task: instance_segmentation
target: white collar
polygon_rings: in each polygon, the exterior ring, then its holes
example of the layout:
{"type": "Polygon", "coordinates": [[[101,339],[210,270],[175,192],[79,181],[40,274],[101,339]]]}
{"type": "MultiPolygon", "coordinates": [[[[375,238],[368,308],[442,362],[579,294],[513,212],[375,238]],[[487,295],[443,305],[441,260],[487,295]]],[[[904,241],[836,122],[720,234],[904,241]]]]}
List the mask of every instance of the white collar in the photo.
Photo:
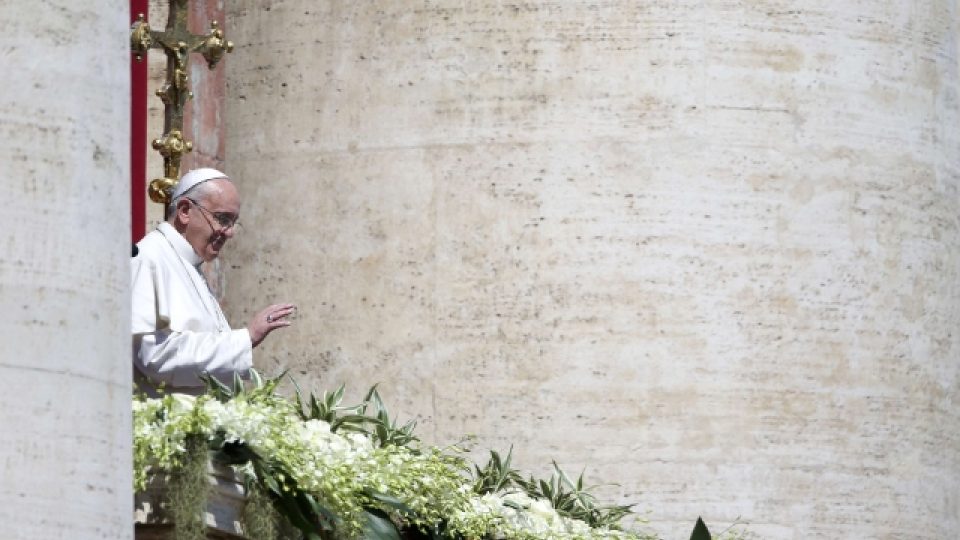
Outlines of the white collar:
{"type": "Polygon", "coordinates": [[[192,266],[198,267],[204,260],[197,254],[193,248],[179,232],[171,225],[167,222],[161,222],[157,229],[166,237],[177,254],[192,266]]]}

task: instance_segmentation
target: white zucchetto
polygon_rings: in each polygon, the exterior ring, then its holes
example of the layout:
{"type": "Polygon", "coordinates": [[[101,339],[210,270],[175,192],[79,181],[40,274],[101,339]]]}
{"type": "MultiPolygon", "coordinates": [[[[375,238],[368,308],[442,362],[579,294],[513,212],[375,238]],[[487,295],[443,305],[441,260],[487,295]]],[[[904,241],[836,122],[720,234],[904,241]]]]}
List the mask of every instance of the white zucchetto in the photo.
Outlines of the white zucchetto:
{"type": "Polygon", "coordinates": [[[199,168],[188,172],[182,177],[174,189],[170,200],[173,200],[182,195],[195,186],[206,181],[221,178],[228,179],[229,177],[222,172],[212,168],[199,168]]]}

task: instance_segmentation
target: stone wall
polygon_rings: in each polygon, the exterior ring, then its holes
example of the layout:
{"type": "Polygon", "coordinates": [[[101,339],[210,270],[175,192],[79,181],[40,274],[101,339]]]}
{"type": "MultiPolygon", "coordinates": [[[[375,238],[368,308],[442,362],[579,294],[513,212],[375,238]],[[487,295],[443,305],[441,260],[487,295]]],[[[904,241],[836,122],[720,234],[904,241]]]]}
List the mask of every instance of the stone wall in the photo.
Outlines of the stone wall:
{"type": "Polygon", "coordinates": [[[127,539],[133,534],[130,503],[132,499],[130,403],[131,387],[129,296],[130,217],[129,174],[129,48],[127,3],[118,1],[6,2],[0,13],[0,41],[5,77],[0,99],[0,153],[5,203],[0,215],[0,378],[0,455],[0,539],[127,539]]]}
{"type": "Polygon", "coordinates": [[[271,337],[257,352],[257,364],[268,373],[287,368],[307,386],[327,389],[346,382],[356,396],[376,381],[397,411],[420,418],[425,438],[442,444],[475,433],[480,448],[515,449],[519,466],[544,474],[552,457],[573,473],[585,466],[610,499],[630,501],[666,538],[685,538],[698,514],[714,525],[744,517],[761,538],[945,538],[960,525],[960,441],[958,343],[958,100],[957,8],[954,2],[685,1],[373,2],[294,0],[232,0],[227,6],[229,36],[238,43],[228,73],[226,164],[245,196],[244,229],[226,256],[228,312],[238,322],[266,303],[291,299],[301,306],[296,326],[271,337]]]}

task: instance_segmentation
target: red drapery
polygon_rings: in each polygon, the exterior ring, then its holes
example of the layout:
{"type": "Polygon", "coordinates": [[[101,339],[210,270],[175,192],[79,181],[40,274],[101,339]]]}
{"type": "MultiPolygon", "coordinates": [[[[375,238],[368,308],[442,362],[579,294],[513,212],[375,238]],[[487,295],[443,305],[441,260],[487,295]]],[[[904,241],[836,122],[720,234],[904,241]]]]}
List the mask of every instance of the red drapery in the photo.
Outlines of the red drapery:
{"type": "MultiPolygon", "coordinates": [[[[131,145],[130,150],[132,233],[132,241],[135,242],[144,236],[146,224],[146,185],[147,131],[147,57],[138,62],[131,53],[131,94],[130,137],[131,145]]],[[[131,25],[141,13],[147,18],[149,7],[148,0],[130,0],[130,11],[131,25]]]]}

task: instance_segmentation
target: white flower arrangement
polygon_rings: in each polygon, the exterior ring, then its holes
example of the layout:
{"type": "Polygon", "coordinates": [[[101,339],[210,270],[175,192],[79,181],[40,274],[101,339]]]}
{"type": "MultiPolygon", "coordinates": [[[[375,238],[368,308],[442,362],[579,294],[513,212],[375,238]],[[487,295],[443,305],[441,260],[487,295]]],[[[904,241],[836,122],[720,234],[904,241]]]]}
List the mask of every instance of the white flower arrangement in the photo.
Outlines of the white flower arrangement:
{"type": "Polygon", "coordinates": [[[341,408],[342,390],[303,402],[298,392],[295,402],[278,396],[273,391],[279,379],[263,382],[256,376],[256,388],[246,391],[238,380],[232,389],[210,380],[211,392],[199,397],[169,395],[159,398],[136,397],[133,402],[135,491],[143,491],[152,475],[175,472],[183,464],[190,439],[204,441],[215,458],[233,466],[236,471],[269,494],[277,509],[307,538],[400,538],[397,532],[409,527],[428,532],[427,538],[455,540],[495,539],[502,540],[639,540],[653,537],[620,530],[617,523],[630,507],[600,507],[582,487],[582,478],[573,484],[561,471],[549,482],[523,481],[495,451],[491,463],[468,478],[466,462],[455,447],[444,450],[420,444],[412,434],[412,423],[397,427],[390,419],[374,388],[362,405],[341,408]],[[376,415],[367,415],[368,407],[376,408],[376,415]]]}

